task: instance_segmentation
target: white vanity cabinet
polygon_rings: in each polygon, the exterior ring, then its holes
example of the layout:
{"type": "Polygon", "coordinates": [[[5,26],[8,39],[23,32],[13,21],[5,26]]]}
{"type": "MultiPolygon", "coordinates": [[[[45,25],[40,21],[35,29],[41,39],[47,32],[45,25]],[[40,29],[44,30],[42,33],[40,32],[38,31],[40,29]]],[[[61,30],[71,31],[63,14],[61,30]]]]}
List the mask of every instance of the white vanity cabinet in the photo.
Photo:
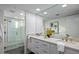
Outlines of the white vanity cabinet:
{"type": "Polygon", "coordinates": [[[57,45],[52,43],[50,45],[49,53],[52,54],[58,54],[59,52],[57,50],[57,45]]]}
{"type": "Polygon", "coordinates": [[[31,38],[31,42],[32,40],[31,45],[31,51],[37,54],[39,54],[40,50],[39,52],[40,48],[39,50],[39,41],[33,38],[31,38]]]}
{"type": "Polygon", "coordinates": [[[28,41],[28,49],[29,49],[33,52],[37,54],[57,54],[58,53],[56,49],[56,45],[54,45],[50,43],[44,41],[34,38],[30,38],[28,41]]]}
{"type": "Polygon", "coordinates": [[[50,46],[49,48],[50,44],[48,43],[43,41],[39,41],[40,45],[39,43],[40,48],[40,52],[38,53],[43,54],[49,54],[49,50],[50,46]]]}
{"type": "MultiPolygon", "coordinates": [[[[37,54],[59,54],[59,51],[57,49],[57,43],[53,42],[52,43],[44,40],[45,39],[33,38],[35,37],[30,37],[30,39],[28,39],[28,49],[37,54]]],[[[65,47],[64,52],[64,54],[79,54],[79,50],[73,49],[75,48],[65,47]]]]}
{"type": "Polygon", "coordinates": [[[40,40],[33,38],[31,38],[32,40],[31,44],[33,45],[31,45],[33,52],[41,54],[49,54],[49,44],[40,40]]]}
{"type": "Polygon", "coordinates": [[[79,51],[71,48],[65,47],[65,51],[64,54],[79,54],[79,51]]]}

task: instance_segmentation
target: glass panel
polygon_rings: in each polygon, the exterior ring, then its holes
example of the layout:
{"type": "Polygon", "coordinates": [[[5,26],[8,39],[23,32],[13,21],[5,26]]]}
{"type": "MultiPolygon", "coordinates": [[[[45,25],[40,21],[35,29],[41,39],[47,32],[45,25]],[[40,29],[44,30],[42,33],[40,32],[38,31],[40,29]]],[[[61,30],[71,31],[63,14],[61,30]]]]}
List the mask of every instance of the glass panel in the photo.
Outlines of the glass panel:
{"type": "Polygon", "coordinates": [[[13,44],[23,43],[24,42],[23,37],[24,39],[24,21],[22,20],[12,19],[8,19],[8,45],[12,45],[10,44],[14,45],[13,44]]]}
{"type": "Polygon", "coordinates": [[[22,43],[23,43],[24,31],[24,25],[23,21],[19,20],[20,21],[16,21],[16,33],[17,39],[16,37],[17,40],[17,42],[22,43]]]}
{"type": "Polygon", "coordinates": [[[15,20],[11,19],[8,19],[8,44],[14,44],[16,41],[16,31],[15,20]]]}

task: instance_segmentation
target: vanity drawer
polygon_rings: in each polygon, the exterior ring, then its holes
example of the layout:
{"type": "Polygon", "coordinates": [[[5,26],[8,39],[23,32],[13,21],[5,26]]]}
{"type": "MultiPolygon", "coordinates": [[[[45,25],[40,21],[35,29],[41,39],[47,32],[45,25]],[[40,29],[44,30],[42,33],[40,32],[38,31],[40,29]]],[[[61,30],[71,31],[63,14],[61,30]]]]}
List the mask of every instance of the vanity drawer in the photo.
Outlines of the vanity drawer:
{"type": "Polygon", "coordinates": [[[36,47],[37,45],[38,47],[40,43],[39,40],[35,39],[32,39],[32,45],[36,47]]]}
{"type": "Polygon", "coordinates": [[[44,49],[40,49],[39,52],[41,54],[49,54],[49,50],[44,49]]]}
{"type": "Polygon", "coordinates": [[[39,40],[32,38],[30,39],[32,39],[31,46],[31,51],[37,54],[39,54],[39,40]]]}
{"type": "Polygon", "coordinates": [[[42,41],[34,38],[30,38],[32,39],[31,44],[31,48],[32,52],[39,54],[48,54],[49,52],[49,43],[45,42],[42,41]]]}
{"type": "Polygon", "coordinates": [[[57,45],[55,44],[50,44],[50,46],[49,53],[52,54],[58,54],[59,53],[57,49],[57,45]]]}
{"type": "Polygon", "coordinates": [[[39,49],[35,48],[31,48],[31,51],[35,53],[35,54],[39,54],[40,53],[39,49]]]}
{"type": "Polygon", "coordinates": [[[65,47],[64,55],[65,54],[79,54],[79,51],[68,47],[65,47]]]}
{"type": "Polygon", "coordinates": [[[49,50],[49,43],[41,41],[39,41],[40,43],[40,49],[45,50],[49,50]]]}

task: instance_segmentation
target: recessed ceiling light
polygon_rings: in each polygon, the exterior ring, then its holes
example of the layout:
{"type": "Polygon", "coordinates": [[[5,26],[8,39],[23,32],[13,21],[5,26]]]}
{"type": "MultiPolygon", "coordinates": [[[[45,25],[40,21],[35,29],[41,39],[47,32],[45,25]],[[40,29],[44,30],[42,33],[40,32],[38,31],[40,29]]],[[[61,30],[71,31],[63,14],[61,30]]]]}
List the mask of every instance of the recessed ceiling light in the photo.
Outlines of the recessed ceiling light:
{"type": "Polygon", "coordinates": [[[47,12],[44,12],[44,14],[47,14],[47,12]]]}
{"type": "Polygon", "coordinates": [[[67,7],[67,4],[63,4],[65,5],[62,5],[62,7],[67,7]]]}
{"type": "Polygon", "coordinates": [[[20,15],[23,15],[23,13],[20,13],[20,15]]]}
{"type": "Polygon", "coordinates": [[[36,11],[40,11],[40,8],[37,8],[36,11]]]}

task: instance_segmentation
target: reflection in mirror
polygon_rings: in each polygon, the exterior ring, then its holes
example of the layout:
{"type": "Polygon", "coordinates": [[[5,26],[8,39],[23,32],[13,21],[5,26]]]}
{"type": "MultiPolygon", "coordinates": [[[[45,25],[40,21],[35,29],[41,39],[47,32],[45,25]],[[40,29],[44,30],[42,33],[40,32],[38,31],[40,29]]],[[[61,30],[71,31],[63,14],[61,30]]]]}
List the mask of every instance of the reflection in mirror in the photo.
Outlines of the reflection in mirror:
{"type": "Polygon", "coordinates": [[[58,5],[58,4],[54,6],[53,6],[50,8],[47,9],[47,10],[45,10],[48,14],[47,15],[42,14],[42,12],[41,13],[39,13],[40,15],[44,16],[44,26],[46,30],[46,28],[48,28],[48,27],[53,27],[53,29],[55,29],[56,35],[60,36],[60,37],[63,36],[63,37],[66,37],[66,34],[68,34],[69,35],[69,38],[73,39],[73,40],[78,40],[79,41],[79,26],[78,25],[79,25],[79,11],[78,10],[79,10],[77,6],[79,6],[78,4],[68,4],[67,7],[65,8],[62,7],[62,4],[60,4],[58,5]],[[57,24],[54,22],[53,21],[57,21],[57,24]],[[59,28],[56,30],[56,28],[59,28]],[[57,25],[57,24],[59,24],[57,25]]]}

